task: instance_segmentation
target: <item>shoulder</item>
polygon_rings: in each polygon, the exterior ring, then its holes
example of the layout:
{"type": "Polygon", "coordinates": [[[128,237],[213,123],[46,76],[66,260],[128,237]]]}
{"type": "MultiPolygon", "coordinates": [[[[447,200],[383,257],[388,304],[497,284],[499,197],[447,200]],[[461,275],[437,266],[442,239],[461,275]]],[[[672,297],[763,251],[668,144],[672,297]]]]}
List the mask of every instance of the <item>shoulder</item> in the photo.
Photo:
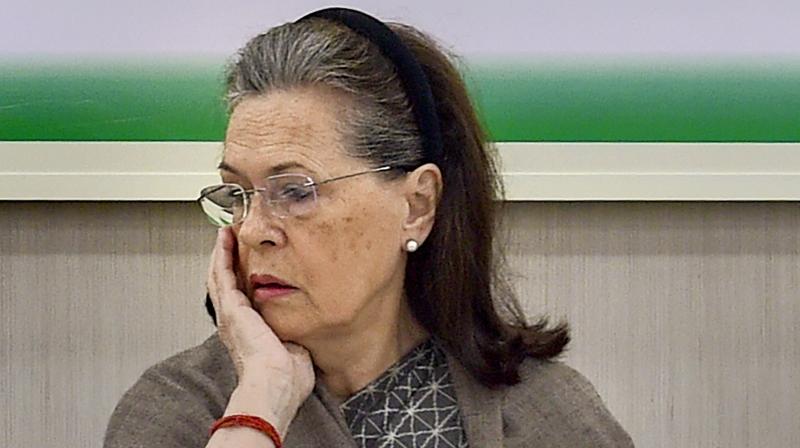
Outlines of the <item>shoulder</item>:
{"type": "MultiPolygon", "coordinates": [[[[236,380],[234,368],[226,349],[216,332],[201,344],[172,356],[152,366],[143,373],[142,379],[149,379],[173,387],[177,386],[185,390],[212,389],[216,392],[232,392],[236,380]]],[[[228,402],[226,396],[223,401],[228,402]]]]}
{"type": "Polygon", "coordinates": [[[230,359],[224,346],[215,334],[199,345],[166,359],[147,369],[130,389],[122,397],[111,416],[106,432],[104,448],[163,447],[205,446],[207,431],[212,421],[221,415],[235,384],[235,373],[230,359]]]}
{"type": "Polygon", "coordinates": [[[509,446],[526,446],[533,444],[549,446],[633,447],[629,436],[609,411],[591,383],[581,373],[561,362],[529,358],[520,367],[521,383],[505,388],[502,411],[504,430],[509,446]],[[521,443],[514,445],[513,438],[521,443]]]}

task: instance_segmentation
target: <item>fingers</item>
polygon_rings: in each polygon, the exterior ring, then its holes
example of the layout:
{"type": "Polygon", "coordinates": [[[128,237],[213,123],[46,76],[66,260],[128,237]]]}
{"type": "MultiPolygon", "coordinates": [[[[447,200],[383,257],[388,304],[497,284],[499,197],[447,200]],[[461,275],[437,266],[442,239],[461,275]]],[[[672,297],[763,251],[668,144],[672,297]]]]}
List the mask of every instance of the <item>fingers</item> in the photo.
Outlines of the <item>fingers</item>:
{"type": "Polygon", "coordinates": [[[217,243],[215,248],[217,252],[216,264],[216,279],[220,288],[224,290],[236,289],[236,277],[234,271],[233,255],[234,239],[230,228],[223,228],[218,232],[217,243]]]}
{"type": "Polygon", "coordinates": [[[210,257],[207,278],[207,288],[214,310],[218,317],[221,313],[219,301],[219,293],[215,277],[214,270],[218,244],[219,236],[218,235],[210,257]]]}
{"type": "Polygon", "coordinates": [[[219,260],[222,255],[221,235],[218,231],[210,263],[209,281],[213,289],[211,292],[216,299],[217,310],[218,314],[223,312],[221,300],[223,289],[222,285],[220,281],[220,276],[219,272],[220,268],[220,262],[219,260]]]}
{"type": "Polygon", "coordinates": [[[207,285],[215,311],[221,320],[226,313],[226,309],[233,306],[250,304],[238,288],[234,264],[233,251],[235,247],[235,239],[230,228],[221,228],[218,232],[215,244],[212,253],[209,268],[207,285]]]}

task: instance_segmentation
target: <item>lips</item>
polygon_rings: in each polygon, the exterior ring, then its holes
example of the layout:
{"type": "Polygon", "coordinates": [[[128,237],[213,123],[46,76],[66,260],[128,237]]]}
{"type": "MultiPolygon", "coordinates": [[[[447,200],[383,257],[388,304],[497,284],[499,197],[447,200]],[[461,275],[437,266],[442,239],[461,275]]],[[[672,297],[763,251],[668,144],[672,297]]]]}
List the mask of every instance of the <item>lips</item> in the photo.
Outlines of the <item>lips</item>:
{"type": "Polygon", "coordinates": [[[293,293],[297,288],[289,283],[277,277],[270,275],[254,274],[250,276],[250,283],[253,290],[254,300],[258,302],[262,302],[274,299],[278,297],[293,293]]]}

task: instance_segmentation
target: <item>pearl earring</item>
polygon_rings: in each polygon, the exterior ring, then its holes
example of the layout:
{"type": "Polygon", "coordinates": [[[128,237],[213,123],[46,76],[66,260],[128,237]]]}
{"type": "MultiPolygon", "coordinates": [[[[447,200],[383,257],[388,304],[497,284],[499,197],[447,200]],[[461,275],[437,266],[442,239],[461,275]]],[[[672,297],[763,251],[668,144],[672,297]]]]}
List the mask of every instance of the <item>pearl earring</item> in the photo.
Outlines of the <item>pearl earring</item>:
{"type": "Polygon", "coordinates": [[[413,239],[408,239],[410,240],[407,240],[405,245],[406,251],[410,252],[414,252],[418,249],[419,245],[419,243],[413,239]]]}

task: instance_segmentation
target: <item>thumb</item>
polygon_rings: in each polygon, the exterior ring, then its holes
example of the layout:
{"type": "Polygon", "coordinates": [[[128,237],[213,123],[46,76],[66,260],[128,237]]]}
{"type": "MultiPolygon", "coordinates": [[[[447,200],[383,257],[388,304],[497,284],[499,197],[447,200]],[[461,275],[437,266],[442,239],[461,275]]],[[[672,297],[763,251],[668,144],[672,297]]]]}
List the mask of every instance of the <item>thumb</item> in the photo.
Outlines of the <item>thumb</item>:
{"type": "Polygon", "coordinates": [[[304,347],[300,345],[293,343],[289,342],[285,342],[284,345],[286,349],[290,354],[297,368],[304,364],[311,365],[311,357],[309,351],[304,347]]]}
{"type": "Polygon", "coordinates": [[[300,394],[304,398],[310,394],[314,386],[315,377],[312,359],[309,351],[302,346],[292,343],[283,343],[292,360],[294,370],[297,374],[296,379],[300,394]]]}

